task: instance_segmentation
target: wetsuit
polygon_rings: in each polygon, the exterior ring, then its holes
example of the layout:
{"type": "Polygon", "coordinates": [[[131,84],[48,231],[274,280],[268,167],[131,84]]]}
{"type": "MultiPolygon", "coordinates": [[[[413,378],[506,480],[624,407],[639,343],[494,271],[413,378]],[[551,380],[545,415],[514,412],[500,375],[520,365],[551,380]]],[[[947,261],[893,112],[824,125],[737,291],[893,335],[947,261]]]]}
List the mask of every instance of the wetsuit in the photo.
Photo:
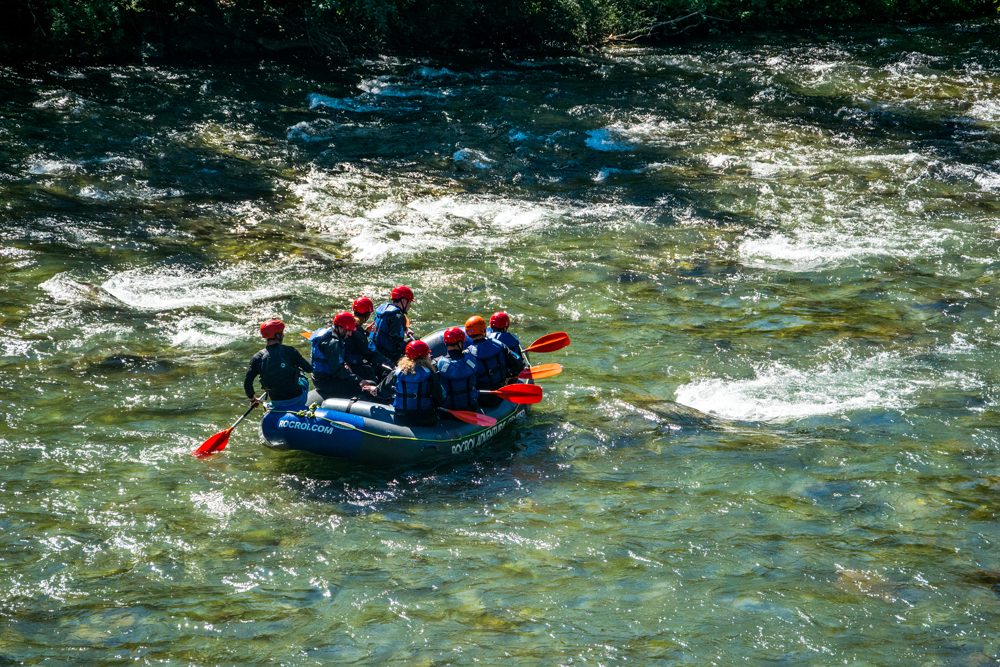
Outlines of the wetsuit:
{"type": "Polygon", "coordinates": [[[478,376],[485,373],[485,369],[475,357],[461,350],[449,350],[447,355],[436,358],[434,364],[438,371],[445,398],[444,407],[456,410],[474,410],[477,405],[479,394],[476,385],[478,376]]]}
{"type": "Polygon", "coordinates": [[[380,381],[388,371],[384,366],[389,366],[391,369],[392,364],[386,357],[376,350],[369,338],[367,332],[359,325],[352,335],[345,342],[344,360],[348,365],[353,373],[363,379],[374,381],[380,381]]]}
{"type": "MultiPolygon", "coordinates": [[[[467,352],[476,358],[482,364],[483,370],[477,374],[477,388],[481,390],[495,390],[505,386],[510,378],[519,374],[524,368],[524,361],[512,352],[503,344],[495,340],[487,338],[474,342],[467,348],[467,352]]],[[[479,404],[484,407],[495,407],[503,401],[498,396],[480,394],[479,399],[479,404]]]]}
{"type": "Polygon", "coordinates": [[[277,403],[282,404],[288,401],[289,405],[280,405],[276,407],[289,407],[291,403],[305,404],[308,388],[308,380],[300,375],[299,371],[313,372],[313,368],[295,348],[281,344],[269,345],[254,355],[251,360],[244,381],[244,392],[251,399],[255,397],[254,380],[260,375],[262,388],[267,391],[273,407],[277,403]]]}
{"type": "Polygon", "coordinates": [[[339,337],[333,329],[321,329],[314,332],[310,339],[312,345],[313,383],[317,391],[324,399],[334,397],[349,398],[362,396],[361,379],[345,366],[344,357],[345,341],[339,337]]]}
{"type": "Polygon", "coordinates": [[[407,334],[406,319],[406,314],[392,302],[387,302],[375,309],[374,314],[373,330],[371,340],[376,350],[390,361],[390,365],[395,365],[404,355],[407,342],[413,338],[407,334]]]}
{"type": "Polygon", "coordinates": [[[376,399],[386,402],[391,401],[395,409],[394,423],[403,426],[434,426],[437,421],[437,408],[444,405],[445,398],[437,371],[417,366],[414,374],[405,374],[399,367],[385,377],[376,390],[376,399]]]}

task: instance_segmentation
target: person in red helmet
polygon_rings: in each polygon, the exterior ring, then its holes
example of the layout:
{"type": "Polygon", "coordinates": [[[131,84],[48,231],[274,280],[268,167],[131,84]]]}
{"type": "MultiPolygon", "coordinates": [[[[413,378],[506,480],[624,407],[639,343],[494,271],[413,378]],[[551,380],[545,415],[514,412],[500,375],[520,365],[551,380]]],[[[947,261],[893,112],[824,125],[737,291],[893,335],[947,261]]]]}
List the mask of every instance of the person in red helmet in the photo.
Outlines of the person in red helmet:
{"type": "Polygon", "coordinates": [[[253,356],[244,379],[244,390],[252,406],[258,406],[261,401],[255,396],[254,381],[259,375],[261,385],[271,398],[271,410],[296,410],[305,406],[308,393],[308,380],[300,374],[299,370],[311,373],[314,369],[295,348],[283,345],[283,332],[286,325],[279,319],[270,319],[260,325],[260,334],[266,341],[266,347],[253,356]]]}
{"type": "Polygon", "coordinates": [[[360,297],[353,302],[353,311],[356,322],[356,328],[353,334],[347,338],[345,345],[344,359],[352,372],[363,379],[378,382],[391,370],[392,364],[387,358],[376,350],[370,340],[364,326],[374,309],[372,301],[366,297],[360,297]]]}
{"type": "MultiPolygon", "coordinates": [[[[482,363],[482,369],[477,377],[477,389],[494,391],[504,386],[524,369],[524,361],[498,341],[486,338],[486,321],[481,317],[475,316],[468,319],[465,325],[465,333],[472,339],[466,351],[482,363]]],[[[503,400],[493,395],[481,395],[478,402],[484,407],[496,407],[503,400]]]]}
{"type": "Polygon", "coordinates": [[[485,370],[480,362],[472,355],[465,351],[467,336],[464,330],[458,327],[451,327],[444,332],[443,339],[447,349],[447,354],[434,360],[440,379],[445,398],[444,407],[455,410],[474,410],[478,403],[479,393],[476,387],[478,376],[485,375],[485,370]]]}
{"type": "Polygon", "coordinates": [[[519,339],[508,331],[510,324],[510,316],[505,312],[500,311],[492,314],[487,331],[487,338],[495,340],[505,345],[513,353],[519,358],[523,358],[523,352],[519,342],[519,339]]]}
{"type": "Polygon", "coordinates": [[[391,301],[380,305],[375,311],[372,335],[372,341],[376,350],[385,357],[394,362],[398,360],[404,355],[407,342],[414,339],[413,333],[408,327],[406,314],[414,300],[414,293],[409,287],[401,285],[393,289],[391,293],[391,301]]]}
{"type": "Polygon", "coordinates": [[[313,372],[312,379],[317,392],[324,398],[338,397],[349,398],[361,396],[364,391],[374,387],[374,383],[359,377],[349,369],[344,359],[345,343],[356,331],[356,321],[352,313],[342,312],[333,317],[332,327],[315,330],[310,337],[313,372]]]}
{"type": "Polygon", "coordinates": [[[416,340],[408,343],[396,369],[383,380],[375,392],[377,398],[387,402],[391,399],[394,410],[394,423],[403,426],[434,426],[437,421],[437,408],[444,405],[445,399],[437,372],[430,358],[430,349],[424,341],[416,340]]]}

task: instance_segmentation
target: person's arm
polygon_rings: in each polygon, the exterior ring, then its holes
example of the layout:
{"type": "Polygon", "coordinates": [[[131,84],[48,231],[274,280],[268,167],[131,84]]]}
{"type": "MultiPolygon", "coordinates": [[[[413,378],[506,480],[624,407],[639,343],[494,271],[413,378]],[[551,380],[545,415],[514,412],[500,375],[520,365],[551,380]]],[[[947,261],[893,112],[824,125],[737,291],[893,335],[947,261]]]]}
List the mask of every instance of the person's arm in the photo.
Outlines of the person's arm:
{"type": "Polygon", "coordinates": [[[388,334],[390,339],[393,343],[393,352],[401,357],[405,352],[406,343],[407,345],[405,322],[405,314],[398,312],[389,322],[389,330],[388,334]]]}
{"type": "Polygon", "coordinates": [[[392,364],[385,356],[378,352],[370,338],[366,337],[367,344],[367,348],[362,355],[373,365],[392,367],[392,364]]]}
{"type": "Polygon", "coordinates": [[[508,369],[508,377],[515,377],[521,373],[525,367],[524,359],[517,355],[504,345],[502,349],[506,357],[506,361],[508,369]]]}
{"type": "Polygon", "coordinates": [[[332,338],[326,345],[324,352],[331,369],[331,376],[336,379],[356,384],[360,387],[364,386],[361,379],[355,374],[345,365],[343,351],[343,343],[338,339],[332,338]]]}
{"type": "Polygon", "coordinates": [[[446,399],[441,381],[438,373],[436,370],[432,370],[431,375],[431,396],[434,403],[437,407],[444,407],[446,403],[446,399]]]}
{"type": "Polygon", "coordinates": [[[288,348],[292,350],[292,360],[295,366],[301,370],[308,373],[315,372],[310,362],[306,361],[299,351],[294,348],[288,348]]]}
{"type": "Polygon", "coordinates": [[[396,377],[395,373],[389,373],[374,390],[375,397],[384,401],[391,401],[395,395],[395,385],[396,377]]]}
{"type": "Polygon", "coordinates": [[[251,360],[246,374],[244,380],[244,390],[247,397],[253,402],[255,398],[254,380],[260,375],[261,365],[261,358],[258,353],[253,356],[251,360]]]}

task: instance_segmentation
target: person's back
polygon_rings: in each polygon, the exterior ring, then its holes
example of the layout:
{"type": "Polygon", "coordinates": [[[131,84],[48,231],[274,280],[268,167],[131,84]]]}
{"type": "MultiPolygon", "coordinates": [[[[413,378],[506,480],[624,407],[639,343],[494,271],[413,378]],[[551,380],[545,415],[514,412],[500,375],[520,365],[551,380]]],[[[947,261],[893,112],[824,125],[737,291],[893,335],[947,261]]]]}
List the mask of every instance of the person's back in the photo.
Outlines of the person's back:
{"type": "Polygon", "coordinates": [[[345,365],[344,355],[345,351],[345,341],[355,333],[356,323],[353,315],[344,311],[335,317],[331,328],[316,329],[310,337],[313,370],[313,382],[316,389],[324,398],[339,397],[347,398],[360,396],[366,386],[370,386],[374,384],[357,376],[345,365]]]}
{"type": "Polygon", "coordinates": [[[374,309],[371,300],[365,297],[360,297],[353,302],[353,311],[357,326],[353,334],[345,341],[344,360],[355,375],[366,380],[379,381],[385,376],[391,366],[390,361],[376,349],[365,330],[364,326],[374,309]]]}
{"type": "MultiPolygon", "coordinates": [[[[506,385],[509,379],[521,372],[524,367],[524,362],[500,342],[486,337],[486,324],[482,317],[475,316],[468,319],[465,326],[465,331],[472,340],[466,351],[483,364],[478,376],[477,389],[493,391],[506,385]]],[[[480,396],[479,403],[485,407],[496,407],[502,400],[494,395],[486,394],[480,396]]]]}
{"type": "Polygon", "coordinates": [[[444,332],[444,340],[449,353],[434,360],[438,371],[444,396],[446,408],[458,410],[473,409],[478,404],[479,392],[476,387],[482,364],[472,355],[462,350],[467,336],[463,330],[453,327],[444,332]]]}
{"type": "Polygon", "coordinates": [[[406,342],[414,337],[407,327],[407,319],[406,314],[414,298],[412,290],[405,286],[400,286],[392,290],[391,297],[391,302],[386,302],[375,309],[375,315],[371,340],[376,350],[393,364],[405,355],[406,342]]]}
{"type": "Polygon", "coordinates": [[[288,409],[305,405],[308,388],[308,380],[301,376],[300,371],[313,372],[313,368],[294,347],[282,345],[284,325],[280,320],[272,319],[260,325],[261,335],[267,339],[267,346],[252,357],[244,382],[244,390],[252,405],[259,403],[254,391],[254,379],[259,376],[261,385],[271,399],[272,409],[288,409]]]}
{"type": "Polygon", "coordinates": [[[436,371],[432,366],[429,347],[422,341],[413,341],[407,345],[404,356],[393,373],[388,375],[375,391],[376,398],[387,400],[391,394],[396,424],[404,426],[434,426],[437,421],[437,408],[445,403],[442,388],[436,371]]]}
{"type": "Polygon", "coordinates": [[[487,329],[487,337],[503,344],[514,354],[519,358],[523,358],[523,352],[518,338],[508,331],[510,324],[510,319],[508,314],[504,312],[495,312],[490,319],[490,325],[487,329]]]}

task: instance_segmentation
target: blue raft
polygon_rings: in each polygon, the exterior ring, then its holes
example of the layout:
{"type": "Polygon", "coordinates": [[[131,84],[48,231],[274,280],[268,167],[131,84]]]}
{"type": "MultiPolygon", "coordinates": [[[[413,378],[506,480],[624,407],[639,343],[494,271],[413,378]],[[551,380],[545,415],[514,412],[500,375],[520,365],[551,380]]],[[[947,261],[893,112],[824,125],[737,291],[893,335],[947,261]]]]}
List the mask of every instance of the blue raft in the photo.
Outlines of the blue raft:
{"type": "MultiPolygon", "coordinates": [[[[392,467],[414,464],[433,464],[470,456],[482,451],[515,421],[525,416],[529,406],[505,402],[495,408],[479,411],[496,419],[497,423],[490,428],[459,421],[443,416],[434,427],[407,427],[394,424],[394,407],[359,399],[330,398],[323,401],[321,407],[301,412],[268,411],[262,419],[259,431],[261,443],[268,448],[278,450],[299,450],[378,467],[392,467]]],[[[443,331],[437,331],[423,339],[430,347],[434,357],[444,354],[446,350],[442,338],[443,331]]],[[[310,392],[310,402],[317,396],[315,392],[310,392]]]]}

